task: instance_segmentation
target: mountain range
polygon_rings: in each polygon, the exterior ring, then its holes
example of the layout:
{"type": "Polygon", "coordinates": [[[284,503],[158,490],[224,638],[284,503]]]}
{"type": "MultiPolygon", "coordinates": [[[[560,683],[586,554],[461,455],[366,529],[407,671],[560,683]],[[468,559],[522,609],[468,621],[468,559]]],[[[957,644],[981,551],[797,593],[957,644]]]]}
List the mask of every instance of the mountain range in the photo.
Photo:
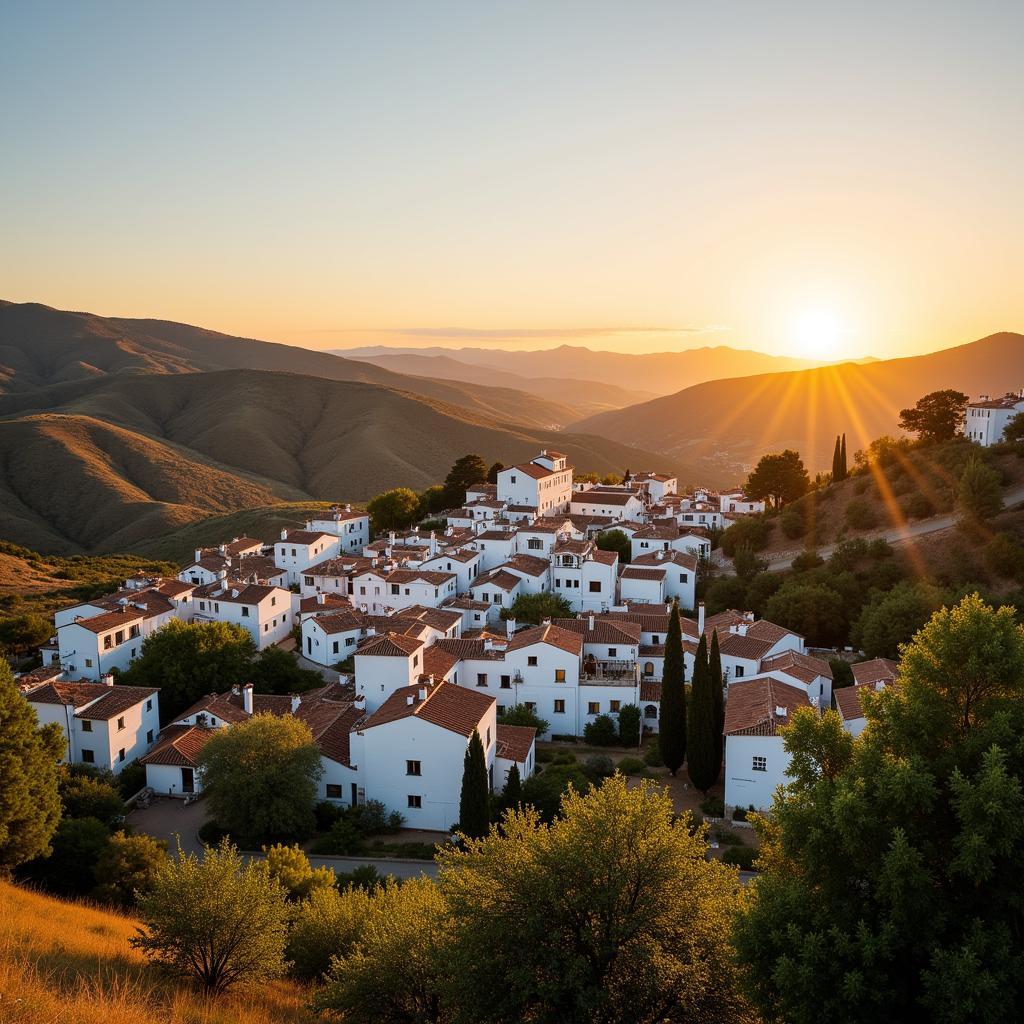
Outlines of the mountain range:
{"type": "Polygon", "coordinates": [[[284,501],[331,500],[363,501],[389,486],[424,488],[443,479],[454,458],[471,451],[507,463],[528,459],[543,447],[559,448],[578,468],[603,473],[663,465],[687,479],[696,479],[696,468],[608,439],[563,431],[559,420],[577,417],[576,409],[539,399],[520,391],[408,376],[325,353],[232,337],[170,322],[114,319],[5,302],[0,313],[0,536],[36,550],[55,552],[124,550],[208,516],[284,501]]]}
{"type": "Polygon", "coordinates": [[[421,373],[430,376],[448,376],[453,369],[460,380],[469,379],[465,366],[512,374],[533,381],[605,382],[596,387],[647,393],[648,397],[669,394],[701,382],[768,372],[780,372],[820,365],[820,361],[779,356],[721,346],[696,348],[682,351],[640,354],[595,350],[582,346],[562,345],[554,348],[539,350],[505,350],[474,347],[452,348],[434,347],[413,349],[400,347],[368,346],[333,352],[346,358],[364,360],[386,367],[409,366],[401,372],[421,373]],[[402,363],[407,357],[414,361],[402,363]]]}
{"type": "Polygon", "coordinates": [[[779,374],[766,374],[703,383],[645,403],[595,415],[572,425],[574,430],[622,439],[686,462],[738,477],[763,453],[791,447],[801,452],[811,471],[830,468],[835,436],[846,432],[850,454],[882,434],[898,434],[899,412],[927,393],[952,387],[974,398],[983,393],[1001,395],[1024,384],[1024,335],[1004,331],[971,343],[918,356],[861,363],[844,363],[779,374]]]}

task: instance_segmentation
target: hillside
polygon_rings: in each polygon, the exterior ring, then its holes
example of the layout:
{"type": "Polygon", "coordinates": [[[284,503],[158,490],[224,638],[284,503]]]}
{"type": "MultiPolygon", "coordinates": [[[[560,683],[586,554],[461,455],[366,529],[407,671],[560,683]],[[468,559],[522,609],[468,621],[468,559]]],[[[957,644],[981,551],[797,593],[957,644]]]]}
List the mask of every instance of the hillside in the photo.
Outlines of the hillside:
{"type": "Polygon", "coordinates": [[[835,435],[847,432],[850,453],[883,434],[897,434],[898,411],[913,404],[922,395],[941,388],[955,388],[975,397],[981,393],[1001,394],[1024,383],[1024,334],[999,333],[962,346],[920,356],[858,364],[854,363],[705,383],[636,406],[596,415],[573,425],[574,430],[629,440],[634,444],[701,465],[712,465],[737,477],[763,453],[788,447],[799,449],[811,471],[830,468],[835,435]]]}
{"type": "Polygon", "coordinates": [[[258,371],[223,371],[185,374],[116,374],[0,397],[0,488],[5,502],[0,535],[44,552],[123,550],[216,513],[308,499],[362,501],[391,486],[422,489],[443,479],[455,458],[470,451],[507,464],[530,458],[542,448],[559,448],[580,471],[621,472],[628,467],[662,467],[690,481],[698,478],[694,468],[599,437],[530,429],[414,395],[370,384],[258,371]]]}
{"type": "Polygon", "coordinates": [[[261,369],[375,384],[394,389],[407,390],[469,410],[543,428],[561,427],[581,417],[572,405],[505,388],[409,377],[374,365],[300,347],[229,336],[189,325],[157,320],[101,317],[93,313],[61,311],[36,303],[17,304],[0,300],[0,394],[22,393],[56,384],[126,373],[172,374],[231,369],[261,369]]]}
{"type": "Polygon", "coordinates": [[[475,365],[447,356],[402,352],[363,356],[357,358],[397,372],[418,376],[515,389],[572,406],[577,412],[577,419],[605,410],[619,408],[655,397],[652,393],[627,390],[614,384],[595,380],[583,380],[566,377],[531,377],[483,365],[475,365]]]}
{"type": "Polygon", "coordinates": [[[370,346],[334,351],[340,356],[378,361],[383,357],[389,360],[385,365],[402,365],[391,360],[410,353],[419,359],[442,358],[531,378],[569,378],[577,380],[613,382],[617,387],[659,395],[666,395],[705,381],[800,369],[818,365],[818,361],[778,356],[721,346],[697,348],[682,351],[639,354],[595,350],[581,346],[563,345],[555,348],[539,350],[513,350],[478,348],[432,348],[415,349],[370,346]]]}
{"type": "Polygon", "coordinates": [[[294,983],[280,981],[226,995],[212,1003],[191,989],[161,977],[128,942],[139,926],[136,920],[122,914],[46,897],[0,881],[0,904],[5,909],[0,922],[0,1019],[6,1024],[155,1024],[295,1024],[311,1020],[303,1006],[307,993],[294,983]]]}

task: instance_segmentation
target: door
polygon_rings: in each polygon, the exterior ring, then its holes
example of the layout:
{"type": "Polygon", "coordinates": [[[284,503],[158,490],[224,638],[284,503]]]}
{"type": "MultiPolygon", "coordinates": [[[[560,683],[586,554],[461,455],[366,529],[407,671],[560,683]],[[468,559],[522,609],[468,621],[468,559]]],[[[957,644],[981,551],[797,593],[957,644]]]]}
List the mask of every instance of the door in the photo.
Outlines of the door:
{"type": "Polygon", "coordinates": [[[357,806],[358,800],[358,787],[356,783],[351,783],[351,803],[353,807],[357,806]]]}
{"type": "Polygon", "coordinates": [[[195,792],[194,785],[194,770],[190,767],[181,767],[182,781],[182,793],[191,794],[195,792]]]}

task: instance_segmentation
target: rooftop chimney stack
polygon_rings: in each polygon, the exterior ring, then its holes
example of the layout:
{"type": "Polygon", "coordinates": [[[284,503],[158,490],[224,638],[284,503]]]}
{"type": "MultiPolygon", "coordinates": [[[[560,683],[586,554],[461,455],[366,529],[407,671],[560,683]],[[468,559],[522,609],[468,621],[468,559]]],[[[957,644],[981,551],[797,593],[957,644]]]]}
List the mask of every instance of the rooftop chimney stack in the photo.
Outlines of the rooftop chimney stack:
{"type": "Polygon", "coordinates": [[[701,600],[698,604],[698,638],[703,635],[705,623],[705,602],[701,600]]]}
{"type": "Polygon", "coordinates": [[[112,687],[114,686],[114,677],[112,673],[104,673],[101,677],[101,681],[105,686],[112,687]]]}
{"type": "Polygon", "coordinates": [[[288,532],[287,528],[282,528],[280,536],[282,540],[287,540],[288,536],[288,532]]]}
{"type": "Polygon", "coordinates": [[[418,691],[419,699],[420,701],[424,701],[427,696],[427,692],[428,692],[426,687],[420,687],[418,691]]]}
{"type": "Polygon", "coordinates": [[[511,640],[516,630],[516,620],[513,618],[508,618],[506,625],[507,635],[511,640]]]}
{"type": "Polygon", "coordinates": [[[297,694],[293,694],[291,698],[291,713],[294,715],[297,711],[300,705],[301,701],[301,696],[297,694]]]}
{"type": "Polygon", "coordinates": [[[325,604],[326,595],[322,592],[318,592],[316,596],[317,604],[321,605],[325,604]]]}
{"type": "Polygon", "coordinates": [[[595,615],[591,612],[588,617],[588,630],[592,632],[595,628],[595,615]]]}
{"type": "Polygon", "coordinates": [[[252,683],[245,683],[242,688],[242,699],[244,711],[249,715],[253,715],[253,695],[254,689],[252,683]]]}

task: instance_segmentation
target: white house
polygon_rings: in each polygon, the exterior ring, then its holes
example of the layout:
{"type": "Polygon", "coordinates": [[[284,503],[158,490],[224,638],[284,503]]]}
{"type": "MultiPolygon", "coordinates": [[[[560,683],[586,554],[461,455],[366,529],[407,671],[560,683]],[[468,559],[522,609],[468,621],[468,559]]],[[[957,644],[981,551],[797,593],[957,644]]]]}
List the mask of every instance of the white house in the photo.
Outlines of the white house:
{"type": "Polygon", "coordinates": [[[764,513],[766,508],[764,499],[750,499],[740,488],[736,490],[721,492],[719,496],[719,508],[721,512],[727,515],[731,513],[747,514],[764,513]]]}
{"type": "Polygon", "coordinates": [[[725,805],[729,807],[764,809],[770,807],[776,787],[787,783],[790,757],[785,750],[780,730],[788,724],[797,709],[811,706],[805,690],[779,681],[769,676],[729,686],[725,711],[724,740],[725,805]]]}
{"type": "Polygon", "coordinates": [[[353,580],[353,602],[361,608],[365,604],[366,610],[374,614],[381,614],[391,610],[398,611],[416,605],[438,607],[445,601],[457,595],[457,576],[453,573],[414,569],[373,569],[356,576],[353,580]]]}
{"type": "Polygon", "coordinates": [[[1024,389],[1016,393],[1008,393],[1001,398],[993,399],[986,395],[981,395],[978,401],[969,403],[967,408],[964,429],[965,436],[983,446],[990,446],[1001,441],[1006,427],[1017,413],[1024,410],[1024,389]]]}
{"type": "Polygon", "coordinates": [[[681,528],[676,525],[650,525],[634,526],[625,523],[619,527],[631,537],[631,561],[658,550],[688,552],[699,558],[706,558],[710,556],[711,548],[711,540],[704,535],[681,528]]]}
{"type": "Polygon", "coordinates": [[[488,572],[511,558],[518,550],[518,535],[516,529],[489,529],[478,534],[472,543],[472,549],[479,553],[478,572],[488,572]]]}
{"type": "Polygon", "coordinates": [[[497,500],[505,504],[523,506],[536,510],[539,516],[568,511],[572,495],[572,467],[568,466],[566,456],[561,453],[545,450],[528,463],[515,465],[499,472],[497,478],[497,500]]]}
{"type": "Polygon", "coordinates": [[[638,603],[664,605],[666,594],[666,574],[667,570],[665,565],[654,565],[646,566],[629,564],[621,567],[619,573],[619,592],[621,600],[638,603]]]}
{"type": "Polygon", "coordinates": [[[489,605],[488,622],[493,624],[499,620],[502,609],[510,609],[519,595],[527,592],[525,577],[502,568],[496,568],[477,577],[470,586],[470,594],[473,600],[489,605]]]}
{"type": "Polygon", "coordinates": [[[237,581],[224,580],[197,590],[193,596],[193,621],[214,621],[225,622],[240,626],[249,632],[258,650],[263,650],[278,643],[289,635],[293,624],[291,592],[280,587],[255,584],[244,584],[237,581]]]}
{"type": "MultiPolygon", "coordinates": [[[[664,549],[641,555],[631,562],[631,566],[656,569],[665,568],[663,600],[677,599],[681,609],[693,609],[696,605],[696,586],[698,566],[698,557],[692,553],[673,549],[664,549]]],[[[628,595],[624,592],[620,595],[625,601],[628,595]]]]}
{"type": "Polygon", "coordinates": [[[496,744],[494,786],[496,792],[503,790],[513,765],[517,767],[520,777],[523,782],[533,774],[536,762],[535,742],[536,730],[532,727],[497,724],[496,729],[496,744]]]}
{"type": "Polygon", "coordinates": [[[276,566],[288,572],[288,585],[299,585],[304,573],[313,566],[340,553],[342,540],[338,535],[320,531],[282,529],[280,538],[274,545],[274,557],[276,566]]]}
{"type": "Polygon", "coordinates": [[[370,636],[356,650],[354,657],[357,697],[364,697],[367,714],[373,714],[396,690],[416,684],[423,670],[424,641],[391,631],[383,634],[370,636]]]}
{"type": "Polygon", "coordinates": [[[618,552],[600,550],[592,540],[573,540],[562,538],[551,551],[551,564],[552,590],[566,599],[575,612],[607,610],[616,603],[618,564],[618,552]]]}
{"type": "Polygon", "coordinates": [[[635,474],[632,478],[632,482],[641,484],[646,491],[651,501],[655,503],[661,503],[666,497],[677,494],[677,478],[654,472],[643,472],[635,474]]]}
{"type": "Polygon", "coordinates": [[[301,625],[301,653],[309,660],[325,667],[333,667],[354,654],[365,628],[364,617],[352,609],[330,610],[304,618],[301,625]]]}
{"type": "Polygon", "coordinates": [[[370,541],[370,532],[369,517],[366,513],[354,512],[349,504],[343,507],[334,506],[326,514],[312,519],[306,523],[306,531],[312,533],[321,533],[339,536],[341,540],[340,548],[342,552],[359,554],[370,541]]]}
{"type": "Polygon", "coordinates": [[[845,730],[855,737],[859,736],[867,725],[867,720],[864,710],[862,697],[865,690],[880,690],[895,683],[898,675],[898,664],[882,657],[852,665],[855,685],[834,690],[833,698],[836,709],[840,716],[845,730]]]}
{"type": "Polygon", "coordinates": [[[464,762],[468,742],[475,730],[479,735],[484,748],[490,788],[494,789],[497,726],[495,698],[479,691],[445,682],[417,684],[394,691],[357,729],[361,737],[361,773],[365,781],[366,798],[379,800],[391,811],[396,810],[404,815],[407,827],[445,831],[457,823],[464,762]]]}
{"type": "Polygon", "coordinates": [[[113,676],[106,676],[104,682],[72,681],[49,681],[33,686],[25,692],[25,697],[32,706],[41,725],[54,723],[60,726],[65,742],[64,763],[90,765],[117,773],[149,750],[159,731],[158,692],[156,688],[114,685],[113,676]]]}
{"type": "Polygon", "coordinates": [[[631,490],[614,489],[595,486],[575,491],[572,496],[571,511],[574,515],[592,516],[631,520],[640,518],[644,511],[644,505],[640,496],[631,490]]]}

